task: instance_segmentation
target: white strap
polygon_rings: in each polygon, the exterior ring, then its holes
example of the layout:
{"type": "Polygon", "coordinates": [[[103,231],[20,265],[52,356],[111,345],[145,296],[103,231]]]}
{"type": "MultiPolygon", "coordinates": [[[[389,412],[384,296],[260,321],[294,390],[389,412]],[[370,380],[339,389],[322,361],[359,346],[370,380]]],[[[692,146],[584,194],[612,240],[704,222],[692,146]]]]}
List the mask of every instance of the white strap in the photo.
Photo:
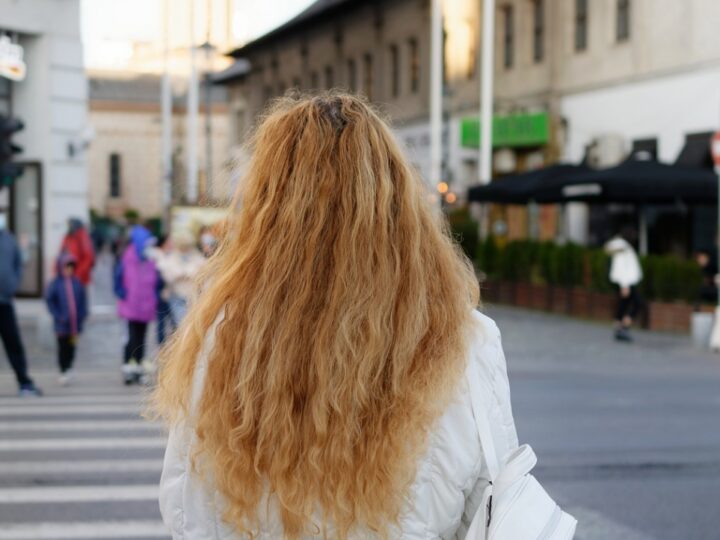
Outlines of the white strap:
{"type": "Polygon", "coordinates": [[[487,466],[491,483],[498,477],[500,470],[500,464],[498,459],[490,426],[490,422],[480,398],[480,391],[479,384],[480,378],[475,357],[469,359],[470,366],[468,379],[469,391],[474,416],[483,453],[487,466]]]}
{"type": "Polygon", "coordinates": [[[530,445],[524,444],[517,449],[511,454],[502,470],[494,481],[494,493],[499,496],[501,494],[518,480],[526,475],[533,469],[537,462],[536,456],[530,445]]]}

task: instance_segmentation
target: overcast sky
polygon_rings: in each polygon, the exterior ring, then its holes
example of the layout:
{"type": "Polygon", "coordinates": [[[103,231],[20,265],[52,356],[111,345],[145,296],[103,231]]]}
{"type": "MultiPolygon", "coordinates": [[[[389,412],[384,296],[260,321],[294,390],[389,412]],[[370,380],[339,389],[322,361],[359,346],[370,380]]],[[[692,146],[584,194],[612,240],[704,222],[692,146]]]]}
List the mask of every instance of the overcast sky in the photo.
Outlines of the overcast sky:
{"type": "MultiPolygon", "coordinates": [[[[133,41],[149,42],[160,40],[162,0],[81,0],[81,10],[82,33],[86,54],[86,62],[89,67],[102,67],[121,60],[127,54],[133,41]]],[[[233,33],[238,42],[244,42],[265,33],[298,13],[313,2],[313,0],[235,0],[235,12],[232,23],[233,33]]],[[[175,3],[181,0],[171,0],[175,3]]],[[[198,6],[203,0],[198,0],[198,6]]]]}

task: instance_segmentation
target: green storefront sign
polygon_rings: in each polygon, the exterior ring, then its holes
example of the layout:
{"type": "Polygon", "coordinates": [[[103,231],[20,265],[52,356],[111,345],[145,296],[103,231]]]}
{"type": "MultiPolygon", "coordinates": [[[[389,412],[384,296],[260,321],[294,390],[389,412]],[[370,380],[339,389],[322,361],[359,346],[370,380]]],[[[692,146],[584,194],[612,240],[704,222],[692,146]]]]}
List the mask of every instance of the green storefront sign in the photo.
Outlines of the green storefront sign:
{"type": "MultiPolygon", "coordinates": [[[[493,116],[492,139],[492,147],[514,147],[537,146],[545,144],[549,141],[549,118],[548,113],[543,112],[539,113],[510,115],[506,116],[493,116]]],[[[466,118],[461,121],[461,146],[471,148],[478,148],[480,144],[480,122],[475,118],[466,118]]]]}

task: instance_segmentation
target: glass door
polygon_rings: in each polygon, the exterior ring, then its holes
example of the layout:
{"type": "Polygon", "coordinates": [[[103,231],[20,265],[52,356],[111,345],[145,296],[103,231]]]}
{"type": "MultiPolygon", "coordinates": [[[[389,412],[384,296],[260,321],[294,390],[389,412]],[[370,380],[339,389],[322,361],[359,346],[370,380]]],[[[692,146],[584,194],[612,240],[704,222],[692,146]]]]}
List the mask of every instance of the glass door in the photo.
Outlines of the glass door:
{"type": "Polygon", "coordinates": [[[23,255],[24,266],[22,279],[18,291],[18,296],[27,296],[38,297],[42,295],[43,288],[42,277],[43,262],[42,253],[42,189],[41,166],[38,162],[23,163],[23,173],[15,182],[10,191],[10,229],[14,232],[23,255]]]}

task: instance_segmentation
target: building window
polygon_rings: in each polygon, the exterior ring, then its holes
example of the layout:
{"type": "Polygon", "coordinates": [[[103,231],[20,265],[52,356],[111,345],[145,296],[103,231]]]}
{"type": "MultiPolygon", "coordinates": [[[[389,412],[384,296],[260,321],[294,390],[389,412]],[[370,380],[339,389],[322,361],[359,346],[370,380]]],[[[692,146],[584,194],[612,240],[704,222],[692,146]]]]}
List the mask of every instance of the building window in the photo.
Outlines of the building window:
{"type": "Polygon", "coordinates": [[[583,51],[587,49],[588,35],[588,0],[575,0],[575,51],[583,51]]]}
{"type": "Polygon", "coordinates": [[[409,56],[410,60],[409,64],[410,72],[410,89],[412,93],[416,93],[419,91],[420,83],[420,62],[418,41],[413,38],[408,41],[409,56]]]}
{"type": "Polygon", "coordinates": [[[116,198],[121,196],[121,162],[120,155],[116,153],[112,153],[109,160],[110,186],[109,184],[110,197],[116,198]]]}
{"type": "Polygon", "coordinates": [[[313,70],[310,75],[310,86],[311,90],[317,90],[319,87],[319,76],[317,72],[313,70]]]}
{"type": "Polygon", "coordinates": [[[372,102],[373,96],[372,97],[373,80],[373,58],[371,54],[368,53],[364,55],[363,62],[363,91],[368,100],[372,102]]]}
{"type": "Polygon", "coordinates": [[[514,37],[513,32],[514,28],[513,15],[514,15],[512,6],[505,6],[503,10],[503,36],[504,46],[503,55],[504,59],[503,63],[505,68],[508,69],[513,66],[514,54],[514,37]]]}
{"type": "Polygon", "coordinates": [[[533,58],[535,63],[539,63],[543,60],[544,54],[544,0],[533,0],[533,58]]]}
{"type": "Polygon", "coordinates": [[[357,90],[357,72],[356,63],[354,59],[349,59],[347,62],[347,82],[349,90],[353,91],[357,90]]]}
{"type": "Polygon", "coordinates": [[[400,79],[399,56],[399,50],[397,45],[394,44],[389,47],[390,65],[390,71],[391,93],[392,97],[397,98],[400,93],[400,79]]]}
{"type": "Polygon", "coordinates": [[[617,10],[616,33],[617,42],[625,41],[630,38],[631,6],[630,0],[617,0],[617,10]]]}
{"type": "Polygon", "coordinates": [[[325,85],[326,89],[332,89],[334,86],[334,71],[332,67],[333,66],[326,66],[324,71],[325,81],[325,85]]]}

